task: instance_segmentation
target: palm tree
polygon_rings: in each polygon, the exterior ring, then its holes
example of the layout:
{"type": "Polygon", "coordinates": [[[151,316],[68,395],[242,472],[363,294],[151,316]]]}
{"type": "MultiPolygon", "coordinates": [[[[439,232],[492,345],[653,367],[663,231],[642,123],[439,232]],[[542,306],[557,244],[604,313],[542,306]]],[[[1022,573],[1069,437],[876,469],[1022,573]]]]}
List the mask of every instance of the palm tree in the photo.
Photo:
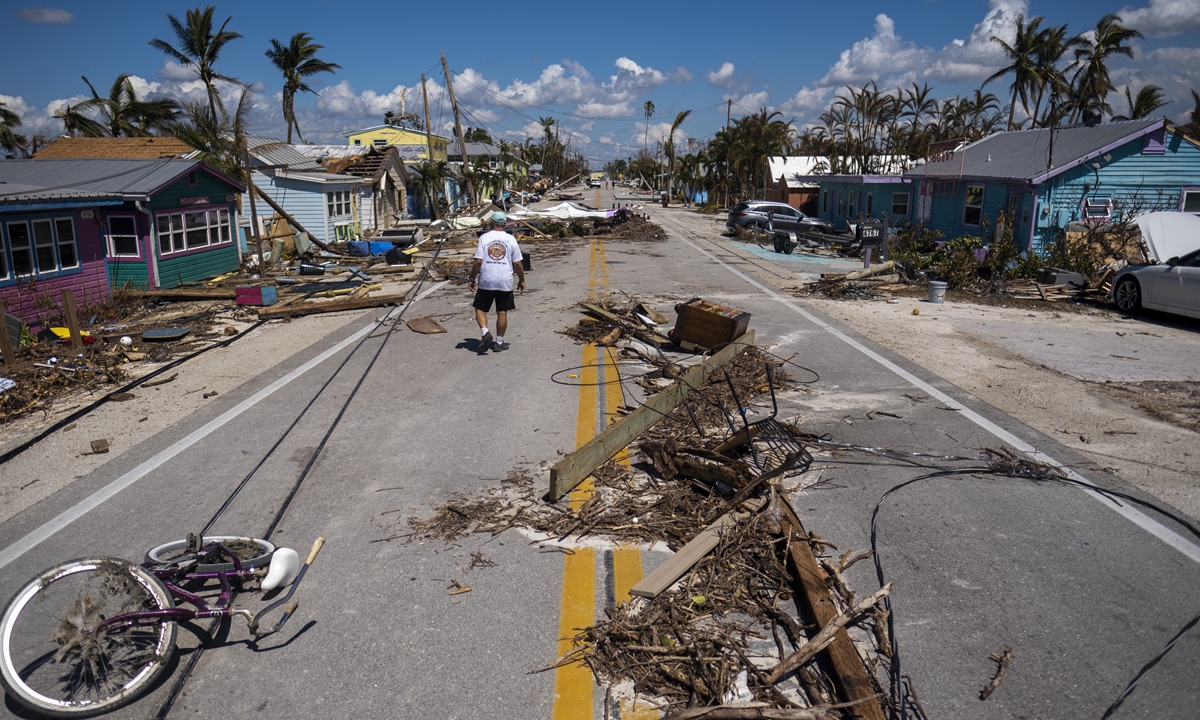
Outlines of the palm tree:
{"type": "Polygon", "coordinates": [[[1128,115],[1114,117],[1115,120],[1135,120],[1149,117],[1154,111],[1168,103],[1161,87],[1154,85],[1146,85],[1140,89],[1136,96],[1132,96],[1128,85],[1123,92],[1130,109],[1128,115]]]}
{"type": "Polygon", "coordinates": [[[107,97],[100,96],[87,78],[82,78],[92,92],[92,98],[75,106],[76,110],[92,110],[98,112],[109,136],[116,137],[150,136],[153,130],[164,130],[178,119],[180,107],[175,100],[167,98],[143,100],[138,97],[128,74],[121,74],[113,83],[107,97]]]}
{"type": "Polygon", "coordinates": [[[249,183],[249,171],[245,163],[246,137],[252,94],[248,87],[242,87],[234,115],[230,117],[223,113],[218,117],[210,105],[197,102],[184,102],[182,113],[184,120],[173,123],[170,128],[172,134],[199,152],[198,158],[210,166],[245,185],[249,183]]]}
{"type": "Polygon", "coordinates": [[[70,137],[82,136],[87,137],[103,137],[107,136],[107,130],[103,124],[78,111],[79,105],[73,106],[67,105],[53,115],[62,121],[65,134],[70,137]]]}
{"type": "Polygon", "coordinates": [[[293,126],[301,143],[304,142],[295,116],[294,105],[294,97],[297,92],[317,93],[305,82],[305,78],[324,72],[333,73],[341,66],[318,59],[315,54],[325,46],[311,42],[312,38],[306,33],[301,32],[293,35],[288,44],[284,45],[275,39],[271,39],[271,49],[264,53],[284,76],[284,84],[282,94],[282,107],[287,129],[287,143],[291,143],[293,126]]]}
{"type": "Polygon", "coordinates": [[[653,101],[647,100],[643,105],[644,114],[646,119],[644,145],[644,151],[648,153],[648,139],[649,121],[655,110],[655,106],[653,101]]]}
{"type": "Polygon", "coordinates": [[[216,33],[213,32],[214,5],[202,9],[198,7],[186,12],[186,25],[181,23],[174,15],[167,16],[179,44],[179,49],[158,38],[151,40],[149,44],[186,66],[190,65],[206,87],[211,115],[216,118],[219,106],[224,113],[224,106],[214,85],[216,79],[238,84],[237,79],[218,73],[213,67],[223,47],[232,40],[243,36],[238,33],[225,30],[232,17],[227,18],[216,33]]]}
{"type": "Polygon", "coordinates": [[[1093,39],[1083,41],[1075,52],[1075,58],[1080,67],[1073,78],[1076,96],[1071,116],[1072,122],[1082,114],[1099,117],[1112,111],[1106,102],[1107,95],[1116,88],[1112,85],[1107,66],[1108,59],[1118,55],[1133,57],[1132,47],[1127,44],[1131,40],[1144,38],[1140,31],[1123,26],[1120,16],[1108,13],[1096,25],[1093,39]]]}
{"type": "Polygon", "coordinates": [[[449,167],[446,161],[424,162],[415,167],[419,185],[430,206],[432,219],[438,219],[437,208],[445,187],[445,181],[449,174],[449,167]]]}
{"type": "Polygon", "coordinates": [[[1200,140],[1200,94],[1193,89],[1191,92],[1194,102],[1194,106],[1190,114],[1190,120],[1187,124],[1178,126],[1177,130],[1190,138],[1200,140]]]}
{"type": "Polygon", "coordinates": [[[1023,14],[1017,18],[1015,38],[1011,45],[1001,37],[992,35],[990,40],[1000,45],[1010,64],[984,80],[983,86],[1010,73],[1015,76],[1011,86],[1012,96],[1009,112],[1008,129],[1014,129],[1014,115],[1018,96],[1026,113],[1029,116],[1029,91],[1036,86],[1038,56],[1047,40],[1046,32],[1039,29],[1044,18],[1040,16],[1032,18],[1027,25],[1023,14]]]}
{"type": "Polygon", "coordinates": [[[668,157],[668,170],[667,197],[670,198],[673,194],[673,178],[675,159],[675,151],[674,136],[676,131],[684,120],[693,112],[689,109],[678,113],[671,127],[668,139],[666,145],[666,153],[668,157]]]}
{"type": "Polygon", "coordinates": [[[10,153],[23,152],[27,141],[24,135],[17,133],[14,129],[22,124],[20,116],[15,112],[5,106],[4,102],[0,102],[0,149],[10,153]]]}

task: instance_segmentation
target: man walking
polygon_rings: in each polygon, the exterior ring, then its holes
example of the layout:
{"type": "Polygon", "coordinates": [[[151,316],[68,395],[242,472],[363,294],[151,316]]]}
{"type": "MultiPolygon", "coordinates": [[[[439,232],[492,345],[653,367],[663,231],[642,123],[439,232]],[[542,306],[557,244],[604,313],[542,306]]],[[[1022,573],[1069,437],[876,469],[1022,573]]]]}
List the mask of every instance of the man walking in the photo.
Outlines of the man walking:
{"type": "Polygon", "coordinates": [[[481,334],[479,349],[480,355],[494,348],[495,352],[506,351],[510,345],[503,340],[507,329],[507,313],[515,308],[513,288],[513,272],[518,276],[517,290],[523,294],[526,286],[521,252],[515,238],[503,230],[507,218],[503,212],[497,211],[491,214],[488,224],[490,229],[480,236],[472,267],[468,279],[468,289],[475,294],[473,305],[481,334]],[[496,308],[496,334],[494,338],[487,325],[487,315],[494,301],[496,308]]]}

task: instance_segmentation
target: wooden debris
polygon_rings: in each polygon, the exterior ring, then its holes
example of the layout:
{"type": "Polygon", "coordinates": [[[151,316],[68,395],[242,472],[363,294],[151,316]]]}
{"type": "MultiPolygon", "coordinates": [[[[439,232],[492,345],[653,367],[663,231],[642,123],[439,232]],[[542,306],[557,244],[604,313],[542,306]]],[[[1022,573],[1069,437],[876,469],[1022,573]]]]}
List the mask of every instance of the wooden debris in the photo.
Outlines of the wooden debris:
{"type": "Polygon", "coordinates": [[[749,703],[745,705],[724,705],[683,709],[667,716],[663,720],[831,720],[845,716],[837,712],[839,708],[846,708],[850,704],[822,705],[806,708],[782,708],[766,707],[758,703],[749,703]]]}
{"type": "Polygon", "coordinates": [[[158,386],[173,382],[178,376],[177,372],[163,379],[142,383],[141,387],[146,388],[158,386]]]}
{"type": "Polygon", "coordinates": [[[745,517],[745,513],[729,513],[722,516],[689,542],[665,562],[658,566],[633,587],[629,592],[634,596],[651,598],[655,597],[669,587],[718,544],[722,533],[741,518],[745,517]]]}
{"type": "Polygon", "coordinates": [[[401,304],[407,298],[403,294],[374,296],[358,299],[336,300],[328,302],[291,305],[281,307],[278,305],[257,311],[259,318],[265,320],[353,310],[373,308],[401,304]]]}
{"type": "Polygon", "coordinates": [[[92,452],[87,454],[99,454],[108,453],[110,448],[107,439],[98,439],[90,441],[91,451],[92,452]]]}
{"type": "Polygon", "coordinates": [[[445,333],[448,331],[431,317],[423,316],[407,321],[407,325],[411,331],[423,334],[438,334],[445,333]]]}
{"type": "Polygon", "coordinates": [[[183,301],[190,300],[221,300],[225,299],[236,300],[236,290],[232,287],[207,287],[205,288],[185,288],[146,290],[135,291],[135,296],[145,299],[153,299],[183,301]]]}
{"type": "Polygon", "coordinates": [[[133,393],[127,392],[120,392],[116,393],[113,393],[107,396],[108,401],[123,402],[134,399],[136,397],[133,393]]]}
{"type": "Polygon", "coordinates": [[[1002,654],[998,653],[992,653],[989,658],[998,663],[998,667],[994,676],[985,686],[980,693],[980,700],[984,702],[997,689],[1005,674],[1012,656],[1012,647],[1006,647],[1002,654]]]}
{"type": "Polygon", "coordinates": [[[859,603],[850,610],[839,614],[826,623],[819,632],[795,653],[784,659],[771,670],[767,677],[768,682],[776,683],[783,677],[813,659],[816,655],[834,642],[836,636],[847,624],[873,607],[891,592],[894,583],[888,583],[886,586],[859,603]]]}

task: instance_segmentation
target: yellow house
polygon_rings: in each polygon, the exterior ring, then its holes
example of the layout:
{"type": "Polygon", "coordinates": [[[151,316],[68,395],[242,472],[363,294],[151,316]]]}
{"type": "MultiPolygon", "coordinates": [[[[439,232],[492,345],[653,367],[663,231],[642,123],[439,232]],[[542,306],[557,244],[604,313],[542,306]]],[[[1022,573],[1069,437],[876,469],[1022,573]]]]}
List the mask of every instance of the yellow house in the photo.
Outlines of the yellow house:
{"type": "MultiPolygon", "coordinates": [[[[394,146],[398,149],[403,160],[411,162],[429,159],[427,151],[427,138],[425,133],[411,129],[386,125],[379,125],[359,130],[342,133],[350,146],[394,146]]],[[[432,138],[432,161],[448,160],[447,150],[449,139],[435,134],[432,138]]]]}

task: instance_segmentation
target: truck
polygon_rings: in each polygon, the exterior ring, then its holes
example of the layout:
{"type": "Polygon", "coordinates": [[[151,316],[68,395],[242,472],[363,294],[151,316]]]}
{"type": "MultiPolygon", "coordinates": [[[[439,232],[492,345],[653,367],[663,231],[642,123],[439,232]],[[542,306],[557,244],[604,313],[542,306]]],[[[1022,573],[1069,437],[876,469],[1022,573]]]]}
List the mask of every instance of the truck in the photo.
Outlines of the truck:
{"type": "Polygon", "coordinates": [[[591,172],[587,184],[588,187],[601,187],[605,178],[605,174],[602,172],[591,172]]]}

